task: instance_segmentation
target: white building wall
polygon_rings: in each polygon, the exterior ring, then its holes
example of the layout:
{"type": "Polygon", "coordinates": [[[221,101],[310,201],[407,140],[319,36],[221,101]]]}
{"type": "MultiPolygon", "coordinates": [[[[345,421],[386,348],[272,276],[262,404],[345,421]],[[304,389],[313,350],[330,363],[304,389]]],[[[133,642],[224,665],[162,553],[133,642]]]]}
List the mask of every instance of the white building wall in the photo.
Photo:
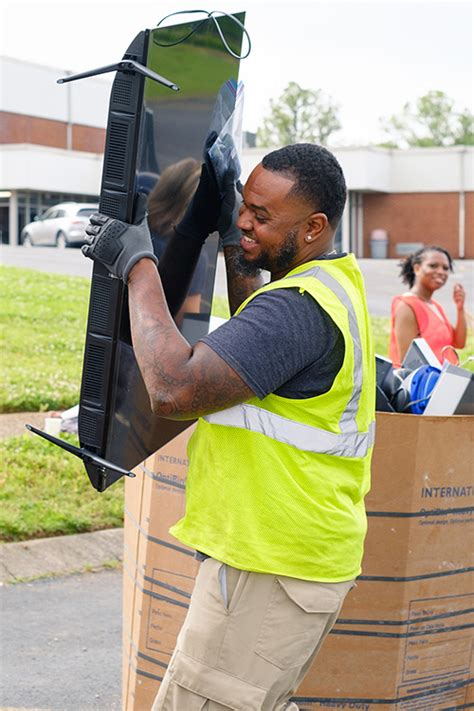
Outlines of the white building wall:
{"type": "Polygon", "coordinates": [[[57,79],[66,75],[66,71],[34,64],[0,56],[0,110],[7,112],[33,116],[103,128],[106,126],[108,105],[111,84],[114,74],[109,79],[99,78],[91,78],[61,85],[57,84],[57,79]]]}
{"type": "Polygon", "coordinates": [[[412,149],[405,151],[392,151],[391,161],[392,165],[392,179],[391,192],[398,193],[425,192],[458,192],[463,189],[467,191],[474,191],[474,173],[473,168],[474,148],[457,146],[448,148],[418,149],[412,149]]]}
{"type": "Polygon", "coordinates": [[[67,91],[71,91],[71,122],[77,124],[105,128],[107,124],[108,110],[112,81],[116,74],[110,74],[111,79],[107,81],[99,78],[89,78],[62,85],[57,85],[60,90],[67,91]]]}
{"type": "MultiPolygon", "coordinates": [[[[337,148],[332,150],[343,169],[349,190],[359,192],[409,193],[414,192],[458,192],[463,189],[467,191],[474,191],[474,147],[456,147],[413,149],[403,151],[373,148],[337,148]]],[[[244,149],[242,159],[242,180],[246,179],[253,168],[272,148],[244,149]]]]}
{"type": "Polygon", "coordinates": [[[362,192],[368,191],[391,192],[391,157],[389,151],[382,149],[368,147],[366,148],[357,148],[335,149],[333,151],[343,170],[348,188],[353,191],[362,192]]]}
{"type": "MultiPolygon", "coordinates": [[[[366,190],[376,190],[386,192],[390,192],[390,155],[388,151],[369,148],[362,149],[334,149],[333,151],[343,168],[349,189],[361,191],[366,190]]],[[[242,156],[242,181],[246,180],[251,171],[272,148],[253,148],[244,150],[242,156]]]]}
{"type": "Polygon", "coordinates": [[[0,189],[9,190],[26,190],[86,194],[99,194],[100,189],[103,155],[50,148],[28,144],[16,144],[2,147],[0,154],[0,189]]]}
{"type": "MultiPolygon", "coordinates": [[[[375,155],[365,149],[347,152],[343,150],[334,151],[345,173],[349,190],[358,192],[373,191],[390,193],[431,192],[445,192],[474,191],[473,148],[462,149],[446,149],[438,155],[420,154],[414,157],[408,152],[400,152],[390,155],[375,155]]],[[[0,189],[21,189],[81,192],[92,195],[99,189],[103,155],[75,151],[71,151],[28,144],[13,144],[0,146],[0,189]],[[70,188],[65,185],[75,186],[70,188]]],[[[242,178],[244,182],[252,170],[268,151],[259,149],[249,149],[242,152],[242,178]]]]}
{"type": "Polygon", "coordinates": [[[241,181],[244,182],[246,181],[250,173],[253,169],[271,149],[265,148],[266,149],[256,148],[250,148],[242,150],[241,162],[242,166],[241,181]]]}
{"type": "Polygon", "coordinates": [[[460,170],[465,174],[460,176],[463,179],[465,191],[474,191],[474,148],[468,147],[460,147],[460,152],[463,160],[460,159],[460,170]]]}

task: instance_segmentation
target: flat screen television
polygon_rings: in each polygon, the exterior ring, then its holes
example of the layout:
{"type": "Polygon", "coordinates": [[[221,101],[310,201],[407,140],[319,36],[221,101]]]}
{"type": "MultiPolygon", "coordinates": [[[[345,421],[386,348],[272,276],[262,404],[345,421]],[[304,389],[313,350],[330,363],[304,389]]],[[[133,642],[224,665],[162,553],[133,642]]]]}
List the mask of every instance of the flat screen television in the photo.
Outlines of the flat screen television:
{"type": "MultiPolygon", "coordinates": [[[[179,87],[179,91],[152,80],[132,68],[117,72],[111,91],[99,211],[109,216],[131,222],[137,193],[145,192],[151,202],[167,178],[182,161],[201,164],[207,139],[213,129],[218,135],[236,115],[235,110],[240,98],[238,78],[239,60],[226,49],[214,20],[209,17],[201,20],[141,31],[130,45],[123,59],[135,62],[160,75],[179,87]]],[[[191,424],[157,418],[151,411],[148,396],[136,362],[131,342],[126,288],[121,281],[112,278],[101,264],[94,263],[91,287],[79,412],[79,437],[81,448],[126,469],[131,469],[191,424]]],[[[196,270],[193,289],[179,317],[179,326],[184,335],[192,344],[208,331],[218,248],[218,235],[211,235],[207,240],[196,270]]],[[[118,472],[85,459],[85,465],[92,485],[102,492],[122,475],[118,472]]],[[[219,18],[220,30],[236,56],[240,54],[244,32],[243,27],[227,16],[219,18]]],[[[190,198],[175,193],[173,203],[185,207],[190,198]]],[[[166,235],[157,234],[158,242],[166,241],[166,235]]],[[[243,24],[244,13],[234,16],[243,24]]]]}

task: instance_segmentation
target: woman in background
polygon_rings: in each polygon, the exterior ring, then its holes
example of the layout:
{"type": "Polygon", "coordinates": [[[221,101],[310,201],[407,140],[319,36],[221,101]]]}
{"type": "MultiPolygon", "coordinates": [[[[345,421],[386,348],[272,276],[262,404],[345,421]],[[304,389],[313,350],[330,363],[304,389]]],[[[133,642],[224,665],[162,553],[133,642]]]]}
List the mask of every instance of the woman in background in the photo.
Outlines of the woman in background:
{"type": "Polygon", "coordinates": [[[426,246],[406,258],[400,262],[401,269],[400,274],[402,281],[410,287],[407,292],[393,299],[391,311],[391,327],[389,356],[395,367],[399,367],[413,339],[423,337],[441,363],[446,359],[454,363],[458,362],[452,348],[463,348],[466,341],[466,318],[464,309],[465,293],[461,284],[456,283],[453,288],[453,298],[457,311],[457,319],[454,328],[450,323],[441,305],[432,298],[435,291],[441,288],[447,282],[449,272],[454,270],[451,255],[441,247],[433,246],[426,246]]]}
{"type": "MultiPolygon", "coordinates": [[[[147,204],[148,210],[148,222],[150,229],[154,251],[159,260],[162,258],[169,240],[173,234],[174,226],[180,222],[197,187],[202,165],[192,158],[185,158],[176,163],[169,166],[164,170],[154,188],[149,195],[147,204]]],[[[208,261],[205,253],[201,253],[192,278],[188,293],[183,305],[176,316],[177,323],[181,323],[184,313],[200,313],[201,297],[205,284],[208,261]]]]}

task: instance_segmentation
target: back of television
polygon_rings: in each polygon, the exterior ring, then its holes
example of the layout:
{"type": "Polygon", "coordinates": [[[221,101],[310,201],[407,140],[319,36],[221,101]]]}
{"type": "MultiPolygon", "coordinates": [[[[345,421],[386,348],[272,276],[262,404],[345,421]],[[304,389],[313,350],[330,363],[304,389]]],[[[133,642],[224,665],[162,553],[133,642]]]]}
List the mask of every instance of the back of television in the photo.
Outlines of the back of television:
{"type": "MultiPolygon", "coordinates": [[[[154,199],[170,174],[170,169],[184,163],[199,167],[205,152],[212,165],[218,183],[230,166],[239,177],[238,151],[241,141],[242,88],[238,81],[239,61],[244,34],[248,42],[247,57],[250,51],[250,41],[243,24],[245,16],[195,10],[166,16],[155,29],[142,31],[135,37],[120,62],[59,79],[60,84],[113,71],[117,73],[111,89],[99,208],[102,214],[131,223],[144,194],[154,199]],[[176,14],[199,14],[197,21],[163,27],[161,23],[176,14]]],[[[147,393],[134,354],[131,339],[126,286],[120,280],[113,278],[103,266],[95,262],[93,267],[78,418],[80,448],[27,424],[28,429],[82,459],[92,485],[100,493],[124,475],[134,476],[130,470],[192,423],[159,419],[152,413],[147,393]]],[[[208,237],[198,262],[201,272],[198,293],[194,293],[193,308],[182,309],[176,322],[191,345],[208,332],[218,249],[218,233],[208,237]]],[[[173,206],[184,212],[193,194],[181,191],[179,186],[171,195],[173,206]]]]}
{"type": "MultiPolygon", "coordinates": [[[[211,16],[196,21],[141,32],[130,45],[122,59],[145,67],[153,78],[132,67],[117,72],[111,92],[99,211],[107,215],[132,222],[137,192],[151,192],[165,169],[186,158],[202,161],[204,147],[211,128],[221,130],[234,111],[237,96],[239,57],[244,27],[229,17],[219,17],[219,27],[211,16]],[[232,55],[225,47],[219,29],[233,49],[232,55]]],[[[91,289],[79,412],[79,436],[81,448],[129,470],[191,424],[160,419],[152,414],[147,394],[135,359],[131,342],[127,302],[127,289],[119,280],[113,279],[101,265],[94,264],[91,289]]],[[[205,277],[202,281],[199,313],[184,313],[181,328],[183,335],[192,343],[208,331],[219,239],[216,234],[207,240],[205,247],[205,277]]],[[[94,487],[102,492],[123,474],[85,459],[86,470],[94,487]]],[[[242,23],[244,15],[236,17],[242,23]]]]}

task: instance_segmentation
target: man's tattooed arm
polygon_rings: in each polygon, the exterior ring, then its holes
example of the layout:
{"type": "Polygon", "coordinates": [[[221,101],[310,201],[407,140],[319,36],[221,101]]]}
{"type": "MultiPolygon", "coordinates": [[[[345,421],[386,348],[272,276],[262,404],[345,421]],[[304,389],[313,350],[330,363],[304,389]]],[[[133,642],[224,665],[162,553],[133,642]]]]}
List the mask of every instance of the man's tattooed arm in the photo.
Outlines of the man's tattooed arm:
{"type": "Polygon", "coordinates": [[[131,329],[134,352],[148,392],[153,412],[161,417],[178,420],[194,419],[199,416],[220,410],[252,398],[254,394],[237,373],[219,356],[205,344],[199,342],[193,347],[183,338],[170,315],[157,269],[151,260],[143,259],[131,269],[128,282],[131,329]]]}

